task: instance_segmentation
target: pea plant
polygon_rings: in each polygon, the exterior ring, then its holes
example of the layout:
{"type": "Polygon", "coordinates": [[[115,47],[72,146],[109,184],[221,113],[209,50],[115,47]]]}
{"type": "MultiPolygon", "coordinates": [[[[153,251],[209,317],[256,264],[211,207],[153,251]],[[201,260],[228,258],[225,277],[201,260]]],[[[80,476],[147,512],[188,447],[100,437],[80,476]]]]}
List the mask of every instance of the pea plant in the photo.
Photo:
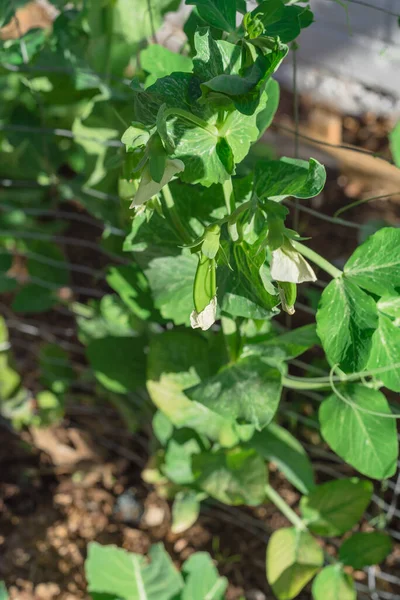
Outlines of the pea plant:
{"type": "MultiPolygon", "coordinates": [[[[387,227],[377,231],[356,249],[341,270],[309,247],[308,240],[288,226],[288,197],[302,203],[322,192],[326,180],[325,168],[315,159],[259,157],[253,147],[271,123],[279,102],[279,87],[273,76],[303,27],[312,26],[313,15],[306,1],[265,0],[249,13],[243,0],[191,0],[194,9],[185,25],[189,45],[178,55],[154,43],[142,49],[127,99],[107,88],[73,123],[77,141],[94,161],[84,181],[86,190],[110,190],[109,179],[116,176],[120,205],[107,209],[87,200],[85,207],[105,222],[102,245],[130,262],[107,268],[107,283],[112,292],[88,304],[69,301],[90,367],[101,390],[119,407],[133,430],[152,418],[153,454],[142,476],[172,502],[173,532],[182,533],[198,519],[202,502],[218,501],[228,505],[256,506],[270,500],[291,524],[272,533],[266,552],[266,578],[278,600],[294,599],[311,580],[313,600],[335,597],[345,600],[357,598],[351,571],[382,562],[391,550],[391,538],[382,530],[355,531],[373,497],[373,480],[383,481],[395,475],[398,460],[397,417],[382,390],[400,392],[400,229],[387,227]],[[323,393],[315,424],[327,446],[366,479],[355,477],[315,484],[312,465],[300,441],[283,425],[281,397],[301,391],[323,393]],[[322,273],[330,278],[319,300],[314,323],[291,329],[299,285],[316,281],[322,273]],[[327,376],[297,378],[289,373],[290,362],[315,347],[323,348],[327,376]],[[108,156],[94,152],[87,138],[89,130],[114,124],[116,111],[123,145],[108,156]],[[273,462],[301,497],[298,512],[288,505],[268,481],[268,464],[273,462]],[[332,537],[337,553],[325,549],[332,537]],[[115,235],[116,226],[123,231],[123,241],[115,235]],[[287,321],[275,317],[287,312],[287,321]]],[[[226,586],[205,554],[197,554],[188,560],[179,576],[160,545],[151,549],[151,562],[118,549],[93,545],[89,548],[87,575],[93,599],[104,594],[126,599],[223,598],[226,586]]],[[[51,181],[68,198],[75,182],[51,181]]],[[[58,387],[60,378],[55,376],[47,384],[58,387]]],[[[73,163],[78,170],[81,157],[75,156],[73,163]]]]}

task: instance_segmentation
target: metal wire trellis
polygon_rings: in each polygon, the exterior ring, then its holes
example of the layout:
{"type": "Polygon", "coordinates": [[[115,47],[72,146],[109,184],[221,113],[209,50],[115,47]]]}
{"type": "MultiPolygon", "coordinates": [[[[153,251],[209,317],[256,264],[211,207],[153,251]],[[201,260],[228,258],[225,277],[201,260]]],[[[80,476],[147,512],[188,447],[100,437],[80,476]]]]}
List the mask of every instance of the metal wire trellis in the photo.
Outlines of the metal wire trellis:
{"type": "MultiPolygon", "coordinates": [[[[20,353],[24,355],[28,354],[33,362],[37,357],[37,341],[55,344],[69,353],[72,366],[76,372],[83,369],[85,350],[76,337],[75,312],[62,303],[52,309],[51,313],[68,318],[65,326],[50,324],[43,320],[16,313],[5,304],[1,302],[0,310],[10,331],[11,345],[18,362],[20,353]]],[[[53,242],[63,247],[92,250],[114,264],[129,265],[130,261],[94,242],[72,236],[5,229],[0,229],[0,239],[12,237],[16,240],[27,240],[53,242]]],[[[92,285],[85,286],[70,284],[66,285],[74,294],[90,299],[101,299],[108,291],[99,288],[99,282],[105,283],[105,271],[93,268],[90,264],[76,263],[66,259],[62,262],[36,252],[24,250],[20,255],[49,266],[66,267],[69,272],[87,275],[95,280],[92,285]]],[[[271,533],[261,521],[237,508],[223,505],[205,506],[204,513],[251,532],[266,544],[271,533]]],[[[123,146],[120,140],[99,138],[75,133],[69,129],[46,127],[44,123],[41,127],[0,123],[0,131],[47,137],[52,136],[95,142],[102,146],[118,149],[123,146]]],[[[394,519],[400,519],[399,499],[400,495],[400,473],[395,481],[387,481],[388,491],[385,496],[374,493],[372,503],[374,509],[384,513],[388,532],[395,539],[400,541],[400,533],[390,526],[394,519]]],[[[357,582],[357,591],[373,600],[400,600],[400,595],[379,588],[379,582],[389,583],[400,588],[400,577],[374,568],[368,568],[366,584],[357,582]]],[[[298,147],[302,140],[329,147],[376,157],[374,153],[364,149],[343,144],[332,144],[299,132],[299,98],[296,84],[294,90],[294,129],[277,122],[273,126],[294,136],[295,143],[294,155],[298,156],[298,147]]],[[[104,228],[104,223],[83,211],[80,215],[65,209],[22,206],[22,210],[27,215],[84,224],[96,228],[100,235],[104,228]]],[[[307,442],[302,443],[312,458],[317,473],[324,473],[334,478],[343,477],[344,462],[330,451],[307,442]]],[[[325,214],[296,201],[287,203],[289,207],[316,219],[356,232],[364,229],[364,224],[325,214]]],[[[318,422],[299,409],[294,409],[291,401],[284,400],[280,409],[282,417],[297,422],[304,427],[318,431],[318,422]]],[[[143,458],[123,444],[113,442],[103,436],[100,441],[106,447],[140,466],[144,466],[143,458]]],[[[26,50],[21,42],[21,52],[25,63],[21,65],[1,65],[12,73],[36,73],[49,72],[49,68],[29,65],[26,50]]],[[[4,178],[0,180],[0,187],[6,190],[23,188],[30,189],[44,188],[36,180],[4,178]]],[[[120,203],[119,196],[83,186],[78,191],[106,203],[120,203]]],[[[315,411],[324,395],[299,390],[296,394],[312,405],[315,411]]],[[[318,374],[325,374],[324,370],[298,359],[291,362],[293,366],[303,372],[309,371],[318,374]]],[[[94,391],[94,383],[67,378],[63,382],[90,393],[94,391]]],[[[138,411],[146,410],[147,399],[139,395],[129,393],[129,399],[138,411]]],[[[45,289],[57,290],[59,286],[36,276],[31,276],[29,281],[45,289]]],[[[382,7],[372,6],[362,0],[347,0],[348,3],[372,8],[396,17],[396,13],[382,7]]],[[[307,315],[315,316],[315,309],[302,302],[297,302],[297,309],[307,315]]],[[[0,215],[14,212],[15,205],[0,202],[0,215]]],[[[107,231],[120,238],[126,234],[123,230],[107,225],[107,231]]],[[[75,74],[77,69],[51,67],[51,71],[75,74]]],[[[102,78],[101,74],[79,66],[78,70],[102,78]]],[[[91,409],[70,404],[72,413],[91,409]]],[[[294,82],[297,76],[296,52],[293,51],[294,82]]],[[[48,365],[60,365],[57,359],[46,358],[48,365]]],[[[116,84],[130,85],[130,80],[119,79],[116,84]]],[[[111,91],[120,94],[120,90],[114,90],[108,86],[111,91]]],[[[9,251],[1,249],[0,256],[9,251]]],[[[9,348],[0,346],[0,352],[9,348]]],[[[397,191],[384,197],[397,195],[397,191]]],[[[23,203],[16,197],[13,201],[23,203]]]]}

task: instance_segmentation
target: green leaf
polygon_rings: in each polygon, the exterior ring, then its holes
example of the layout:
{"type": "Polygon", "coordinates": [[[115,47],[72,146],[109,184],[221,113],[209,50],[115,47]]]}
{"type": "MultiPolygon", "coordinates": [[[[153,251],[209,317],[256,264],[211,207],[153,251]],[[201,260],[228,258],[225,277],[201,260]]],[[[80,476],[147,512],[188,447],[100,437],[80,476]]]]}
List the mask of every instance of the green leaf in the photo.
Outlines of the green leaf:
{"type": "Polygon", "coordinates": [[[148,141],[150,136],[149,132],[145,129],[139,124],[134,124],[127,128],[122,137],[121,142],[126,145],[126,150],[132,150],[146,145],[148,141]]]}
{"type": "Polygon", "coordinates": [[[139,318],[145,320],[154,315],[151,296],[149,289],[149,284],[144,274],[137,265],[133,263],[129,265],[122,265],[110,267],[106,278],[107,282],[114,291],[117,292],[121,299],[132,312],[139,318]]]}
{"type": "Polygon", "coordinates": [[[197,485],[210,496],[228,505],[260,505],[265,499],[265,487],[267,483],[267,470],[264,460],[252,449],[243,449],[238,446],[231,450],[221,450],[214,452],[205,452],[193,456],[192,463],[197,485]]]}
{"type": "Polygon", "coordinates": [[[224,40],[216,40],[209,28],[201,28],[196,31],[194,38],[194,43],[196,54],[193,60],[194,73],[200,80],[205,81],[223,74],[239,74],[241,66],[241,52],[239,46],[224,40]]]}
{"type": "Polygon", "coordinates": [[[313,583],[312,592],[313,600],[356,600],[357,596],[353,580],[350,575],[346,574],[339,565],[331,565],[324,568],[316,577],[313,583]]]}
{"type": "MultiPolygon", "coordinates": [[[[115,33],[123,38],[128,44],[132,45],[151,37],[160,27],[163,21],[163,15],[168,11],[175,10],[178,8],[179,2],[171,0],[163,0],[151,1],[149,5],[149,0],[117,0],[113,8],[114,29],[115,33]]],[[[117,43],[121,44],[119,39],[117,43]]]]}
{"type": "Polygon", "coordinates": [[[220,577],[209,554],[202,552],[197,552],[191,556],[185,562],[182,567],[182,573],[185,579],[185,587],[182,594],[182,600],[223,600],[225,597],[225,592],[229,583],[225,577],[220,577]]]}
{"type": "Polygon", "coordinates": [[[191,490],[185,490],[180,492],[175,496],[172,508],[172,521],[171,532],[175,534],[181,534],[192,526],[197,520],[200,513],[200,501],[198,492],[191,490]]]}
{"type": "Polygon", "coordinates": [[[170,481],[179,485],[193,484],[194,478],[192,471],[192,455],[200,453],[202,449],[200,442],[192,432],[188,433],[187,430],[179,430],[168,443],[164,458],[164,464],[162,468],[163,473],[167,476],[170,481]]]}
{"type": "Polygon", "coordinates": [[[383,297],[377,302],[378,311],[394,319],[394,324],[399,327],[400,323],[400,295],[394,296],[389,295],[383,297]]]}
{"type": "Polygon", "coordinates": [[[7,591],[6,587],[4,583],[5,582],[0,581],[0,600],[8,600],[9,597],[7,591]]]}
{"type": "Polygon", "coordinates": [[[283,43],[288,43],[299,37],[301,29],[308,27],[313,21],[313,14],[309,7],[291,6],[285,6],[285,10],[282,19],[270,25],[267,25],[265,33],[270,36],[279,36],[283,43]]]}
{"type": "Polygon", "coordinates": [[[399,120],[391,133],[389,137],[390,139],[390,146],[394,161],[396,166],[400,168],[400,122],[399,120]]]}
{"type": "Polygon", "coordinates": [[[91,366],[98,381],[107,389],[115,393],[124,394],[135,390],[144,384],[145,365],[144,342],[143,338],[127,337],[113,337],[111,335],[103,338],[91,340],[87,346],[86,353],[91,366]]]}
{"type": "Polygon", "coordinates": [[[372,346],[369,360],[367,368],[372,369],[388,367],[393,367],[389,370],[376,375],[384,384],[388,388],[393,391],[400,392],[400,328],[396,326],[389,318],[379,313],[379,325],[372,338],[372,346]]]}
{"type": "Polygon", "coordinates": [[[309,459],[301,444],[294,438],[290,432],[274,423],[270,423],[262,432],[256,432],[249,441],[249,445],[257,451],[265,460],[273,462],[284,475],[290,483],[296,487],[301,493],[308,494],[314,486],[314,478],[312,465],[309,459]]]}
{"type": "Polygon", "coordinates": [[[34,425],[42,427],[48,427],[60,421],[64,415],[64,404],[60,397],[53,393],[47,390],[38,393],[36,397],[37,405],[37,414],[33,417],[32,421],[34,425]]]}
{"type": "Polygon", "coordinates": [[[299,593],[312,578],[323,564],[324,559],[322,549],[311,535],[307,532],[298,530],[294,528],[283,528],[273,533],[268,544],[266,565],[267,569],[267,578],[278,600],[290,600],[296,597],[299,593]]]}
{"type": "Polygon", "coordinates": [[[327,482],[314,488],[308,496],[302,496],[300,506],[303,517],[310,531],[320,536],[340,536],[357,524],[363,515],[371,499],[373,491],[372,483],[354,478],[327,482]]]}
{"type": "Polygon", "coordinates": [[[304,353],[315,345],[319,345],[319,339],[316,333],[316,328],[314,324],[310,324],[279,335],[276,335],[265,341],[260,341],[256,344],[250,344],[244,346],[243,352],[247,354],[252,353],[260,355],[273,360],[282,361],[291,360],[304,353]]]}
{"type": "Polygon", "coordinates": [[[86,345],[93,339],[97,339],[106,337],[110,335],[114,337],[127,337],[135,334],[135,325],[138,324],[133,322],[133,317],[126,306],[118,296],[110,294],[111,295],[104,295],[100,301],[93,301],[87,305],[75,304],[79,340],[86,345]]]}
{"type": "Polygon", "coordinates": [[[349,385],[340,391],[348,402],[344,401],[334,394],[330,395],[320,406],[319,415],[322,436],[335,452],[344,460],[366,476],[377,479],[382,479],[390,477],[395,473],[398,454],[398,444],[395,419],[371,414],[364,411],[371,411],[391,415],[391,411],[384,395],[379,391],[360,385],[349,385]]]}
{"type": "Polygon", "coordinates": [[[74,372],[71,366],[68,354],[65,350],[56,344],[46,344],[40,349],[39,356],[39,364],[41,371],[41,381],[43,385],[49,388],[56,394],[62,394],[69,388],[74,379],[74,372]]]}
{"type": "Polygon", "coordinates": [[[88,557],[85,563],[85,569],[88,582],[88,590],[92,592],[113,594],[121,598],[132,600],[172,600],[183,587],[183,581],[181,576],[174,566],[162,544],[156,544],[151,547],[149,554],[150,562],[143,556],[135,553],[130,553],[115,546],[102,546],[95,542],[91,542],[88,547],[88,557]]]}
{"type": "Polygon", "coordinates": [[[186,392],[189,397],[224,417],[252,424],[260,430],[271,422],[279,405],[282,387],[282,375],[279,369],[270,365],[259,357],[254,355],[239,359],[237,362],[223,367],[218,374],[186,392]]]}
{"type": "Polygon", "coordinates": [[[233,428],[233,422],[225,419],[197,402],[193,402],[183,393],[183,389],[196,385],[211,373],[211,361],[209,349],[207,342],[203,337],[193,332],[172,331],[155,336],[151,339],[148,357],[147,388],[153,402],[170,420],[177,428],[190,427],[197,432],[228,446],[238,442],[238,437],[233,428]]]}
{"type": "Polygon", "coordinates": [[[259,133],[259,138],[263,135],[266,130],[271,124],[279,105],[280,95],[280,89],[279,84],[275,79],[270,78],[267,82],[265,89],[265,92],[267,96],[267,102],[264,108],[261,109],[257,114],[257,118],[256,122],[259,133]]]}
{"type": "Polygon", "coordinates": [[[213,27],[229,32],[234,31],[236,27],[236,0],[186,0],[186,4],[191,5],[195,5],[201,18],[213,27]]]}
{"type": "Polygon", "coordinates": [[[326,177],[326,172],[324,167],[316,160],[311,158],[308,163],[304,160],[288,158],[285,157],[275,161],[263,162],[258,165],[255,176],[255,192],[259,198],[267,198],[279,202],[290,196],[302,199],[312,198],[320,193],[325,185],[326,177]]]}
{"type": "Polygon", "coordinates": [[[150,74],[149,75],[146,80],[146,87],[153,84],[158,79],[177,71],[191,73],[193,69],[193,65],[192,60],[188,57],[174,52],[164,47],[157,44],[153,44],[142,50],[140,57],[140,63],[143,70],[150,74]]]}
{"type": "Polygon", "coordinates": [[[366,566],[378,564],[382,562],[392,550],[392,540],[387,534],[379,532],[365,532],[361,533],[354,533],[351,537],[344,541],[339,550],[339,557],[342,563],[355,569],[361,569],[366,566]]]}
{"type": "Polygon", "coordinates": [[[398,250],[400,243],[400,229],[387,227],[379,230],[375,234],[371,236],[360,246],[355,251],[347,262],[344,268],[344,272],[347,278],[361,287],[379,296],[384,296],[389,294],[396,295],[400,292],[400,255],[398,250]]]}
{"type": "Polygon", "coordinates": [[[174,431],[174,427],[172,423],[165,414],[158,410],[157,410],[153,418],[152,423],[153,432],[155,436],[162,446],[165,446],[170,438],[172,437],[174,431]]]}
{"type": "Polygon", "coordinates": [[[264,53],[259,53],[252,64],[244,75],[236,73],[232,71],[224,72],[215,76],[201,84],[202,94],[203,100],[219,106],[228,106],[232,103],[238,111],[242,114],[250,116],[259,108],[259,102],[267,81],[271,77],[287,54],[289,48],[277,39],[275,40],[270,40],[269,46],[264,49],[264,53]]]}
{"type": "Polygon", "coordinates": [[[54,292],[54,290],[48,289],[40,285],[32,284],[26,285],[16,294],[12,303],[12,308],[16,313],[23,312],[32,313],[45,312],[54,306],[57,302],[54,292]]]}
{"type": "Polygon", "coordinates": [[[330,365],[338,364],[341,369],[347,373],[360,371],[367,365],[372,345],[372,337],[378,325],[378,316],[375,302],[372,298],[346,277],[338,277],[331,281],[322,294],[316,315],[317,327],[317,332],[327,356],[330,365]]]}
{"type": "Polygon", "coordinates": [[[148,268],[145,272],[149,282],[150,287],[153,293],[155,307],[160,310],[162,317],[173,321],[176,325],[189,324],[190,320],[190,315],[193,309],[193,285],[198,262],[196,256],[188,253],[175,257],[169,257],[169,256],[157,258],[151,261],[148,268]]]}
{"type": "Polygon", "coordinates": [[[218,301],[222,311],[234,317],[241,316],[246,318],[261,319],[268,318],[277,312],[275,308],[279,301],[279,297],[270,293],[275,291],[271,282],[266,289],[267,282],[264,263],[265,259],[265,250],[260,249],[256,244],[251,246],[245,242],[234,244],[230,246],[230,255],[228,256],[229,266],[221,265],[217,271],[218,301]]]}
{"type": "Polygon", "coordinates": [[[260,3],[251,13],[253,17],[257,17],[262,23],[265,27],[274,23],[281,20],[285,12],[285,8],[282,0],[266,0],[260,3]]]}

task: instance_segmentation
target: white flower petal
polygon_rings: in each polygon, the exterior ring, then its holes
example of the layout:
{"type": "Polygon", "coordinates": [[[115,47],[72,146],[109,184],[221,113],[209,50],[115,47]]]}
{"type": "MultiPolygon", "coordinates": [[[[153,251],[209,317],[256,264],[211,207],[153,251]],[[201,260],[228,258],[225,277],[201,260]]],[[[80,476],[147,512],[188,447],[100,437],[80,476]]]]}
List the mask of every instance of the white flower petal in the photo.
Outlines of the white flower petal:
{"type": "Polygon", "coordinates": [[[138,189],[129,208],[141,205],[160,192],[163,187],[178,173],[183,171],[185,167],[184,163],[178,159],[166,159],[166,165],[162,179],[159,183],[155,182],[151,177],[148,167],[144,169],[138,189]]]}
{"type": "Polygon", "coordinates": [[[212,326],[216,319],[217,299],[215,295],[208,305],[198,314],[194,309],[190,316],[190,322],[193,329],[197,328],[201,328],[203,331],[208,330],[212,326]]]}
{"type": "Polygon", "coordinates": [[[316,275],[311,267],[301,254],[294,249],[290,242],[286,242],[282,247],[272,252],[271,271],[271,276],[273,280],[278,281],[294,283],[298,284],[309,281],[316,281],[316,275]]]}

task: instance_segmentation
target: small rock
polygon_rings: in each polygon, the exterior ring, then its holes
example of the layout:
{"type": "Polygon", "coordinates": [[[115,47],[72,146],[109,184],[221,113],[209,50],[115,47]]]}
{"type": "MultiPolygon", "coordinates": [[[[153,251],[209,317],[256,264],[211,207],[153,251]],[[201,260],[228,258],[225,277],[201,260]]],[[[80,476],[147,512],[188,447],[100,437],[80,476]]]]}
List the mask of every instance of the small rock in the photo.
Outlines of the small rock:
{"type": "Polygon", "coordinates": [[[166,516],[165,510],[162,506],[150,505],[146,510],[143,516],[143,521],[146,526],[151,527],[156,527],[162,525],[166,516]]]}
{"type": "Polygon", "coordinates": [[[267,600],[267,598],[265,594],[260,590],[253,589],[253,590],[248,591],[246,594],[246,600],[267,600]]]}

